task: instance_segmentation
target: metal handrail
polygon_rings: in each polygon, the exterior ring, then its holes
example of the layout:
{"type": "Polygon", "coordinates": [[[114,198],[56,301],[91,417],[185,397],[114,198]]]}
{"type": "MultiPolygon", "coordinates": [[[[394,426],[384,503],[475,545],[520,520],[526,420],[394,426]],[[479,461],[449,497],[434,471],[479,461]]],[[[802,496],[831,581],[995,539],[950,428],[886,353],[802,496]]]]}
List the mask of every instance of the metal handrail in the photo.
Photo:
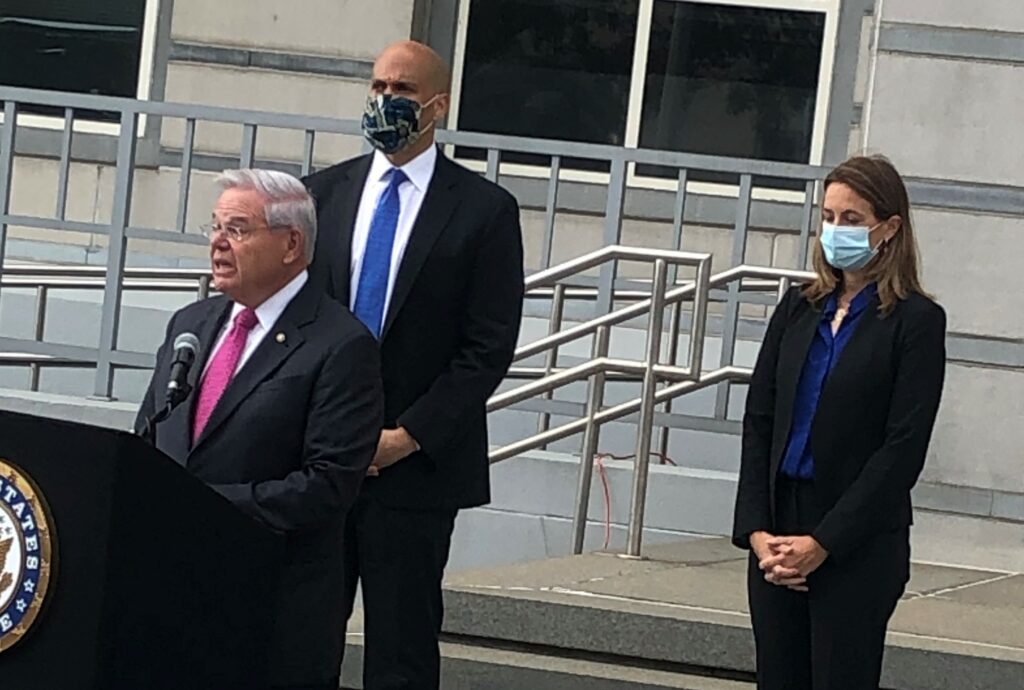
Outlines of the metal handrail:
{"type": "Polygon", "coordinates": [[[588,381],[586,416],[553,429],[546,428],[550,415],[544,416],[537,434],[490,452],[490,463],[496,463],[577,434],[584,434],[573,521],[573,553],[582,553],[588,512],[593,463],[601,426],[639,412],[626,556],[640,557],[655,406],[669,403],[680,396],[715,385],[748,382],[752,370],[728,364],[707,372],[700,371],[710,290],[733,284],[738,291],[773,290],[779,300],[791,283],[813,279],[812,272],[741,265],[709,277],[698,269],[697,279],[669,289],[668,260],[681,264],[686,257],[678,252],[611,246],[596,251],[529,277],[526,282],[527,289],[551,289],[552,302],[549,335],[517,349],[514,362],[543,353],[548,353],[544,367],[517,367],[516,377],[534,380],[491,397],[486,408],[490,414],[539,395],[549,399],[555,390],[572,383],[588,381]],[[568,296],[563,281],[607,262],[621,260],[654,262],[650,296],[566,329],[561,329],[564,301],[568,296]],[[645,315],[648,319],[646,356],[642,362],[608,357],[610,328],[645,315]],[[686,299],[694,300],[694,312],[690,330],[690,359],[687,367],[660,363],[664,309],[674,305],[669,357],[675,360],[680,318],[678,307],[686,299]],[[619,374],[643,383],[640,397],[603,410],[605,381],[619,374]],[[559,347],[594,335],[592,359],[576,366],[561,369],[556,366],[559,347]]]}
{"type": "MultiPolygon", "coordinates": [[[[595,457],[602,425],[639,413],[636,456],[628,533],[627,556],[640,556],[651,443],[655,408],[686,394],[713,386],[748,381],[751,370],[728,364],[707,372],[701,369],[710,292],[730,284],[740,291],[777,291],[779,297],[791,282],[807,281],[814,275],[809,272],[741,265],[712,275],[710,254],[619,246],[609,246],[529,276],[524,283],[529,297],[552,299],[548,335],[515,351],[515,361],[546,353],[544,367],[516,367],[514,376],[529,382],[493,396],[487,403],[487,412],[494,412],[538,396],[550,399],[554,391],[571,383],[588,381],[585,417],[550,429],[550,414],[543,414],[537,434],[489,453],[493,464],[583,432],[583,460],[595,457]],[[645,262],[653,266],[650,280],[634,279],[631,283],[650,285],[650,291],[614,290],[613,299],[631,304],[563,329],[564,306],[568,300],[596,300],[601,289],[565,287],[569,280],[592,269],[618,261],[645,262]],[[608,357],[611,328],[647,315],[647,351],[643,361],[608,357]],[[643,384],[640,397],[605,409],[603,404],[605,383],[610,380],[629,380],[643,384]],[[591,360],[572,367],[558,368],[558,350],[564,345],[594,336],[591,360]],[[675,365],[680,327],[678,308],[686,300],[693,300],[689,351],[685,366],[675,365]],[[669,363],[660,362],[664,309],[675,306],[670,330],[669,363]],[[688,266],[695,269],[694,279],[680,284],[670,279],[669,267],[688,266]]],[[[42,343],[50,289],[105,289],[106,267],[4,265],[0,283],[5,287],[29,287],[37,290],[35,340],[42,343]]],[[[122,285],[125,290],[189,292],[201,299],[210,293],[210,275],[206,269],[155,268],[125,268],[122,285]]],[[[0,364],[29,364],[32,390],[38,390],[41,367],[95,366],[95,359],[18,351],[0,354],[0,364]]],[[[589,502],[593,462],[581,461],[573,523],[573,551],[582,552],[589,502]]]]}

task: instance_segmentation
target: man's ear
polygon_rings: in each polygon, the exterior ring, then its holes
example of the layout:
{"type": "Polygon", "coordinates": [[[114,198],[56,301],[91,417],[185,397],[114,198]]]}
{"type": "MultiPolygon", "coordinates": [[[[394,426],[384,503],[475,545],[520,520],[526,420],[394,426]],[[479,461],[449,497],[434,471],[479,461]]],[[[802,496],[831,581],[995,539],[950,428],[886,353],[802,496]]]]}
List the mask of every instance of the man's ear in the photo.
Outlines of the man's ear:
{"type": "Polygon", "coordinates": [[[305,254],[305,237],[304,233],[296,228],[290,228],[288,232],[287,249],[283,260],[286,265],[290,265],[303,258],[305,254]]]}
{"type": "Polygon", "coordinates": [[[450,111],[450,93],[442,93],[437,95],[433,105],[435,110],[433,119],[437,124],[441,124],[447,117],[450,111]]]}

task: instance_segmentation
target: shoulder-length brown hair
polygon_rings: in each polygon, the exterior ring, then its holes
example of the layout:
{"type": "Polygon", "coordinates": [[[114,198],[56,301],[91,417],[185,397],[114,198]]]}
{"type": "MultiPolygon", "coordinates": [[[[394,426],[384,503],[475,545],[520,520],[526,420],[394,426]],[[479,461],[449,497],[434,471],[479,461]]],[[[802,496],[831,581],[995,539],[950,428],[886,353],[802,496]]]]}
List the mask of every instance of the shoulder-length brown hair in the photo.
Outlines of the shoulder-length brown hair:
{"type": "MultiPolygon", "coordinates": [[[[877,284],[881,312],[888,315],[899,300],[903,300],[913,293],[924,293],[921,283],[919,253],[912,225],[909,198],[904,182],[892,163],[884,157],[876,155],[869,157],[860,156],[851,158],[831,171],[824,181],[824,189],[835,183],[844,183],[869,203],[877,220],[883,222],[897,215],[902,220],[900,228],[892,238],[878,249],[878,256],[864,269],[869,280],[877,284]]],[[[818,305],[842,283],[843,273],[827,263],[820,242],[815,241],[812,253],[813,268],[818,276],[804,290],[805,298],[818,305]]]]}

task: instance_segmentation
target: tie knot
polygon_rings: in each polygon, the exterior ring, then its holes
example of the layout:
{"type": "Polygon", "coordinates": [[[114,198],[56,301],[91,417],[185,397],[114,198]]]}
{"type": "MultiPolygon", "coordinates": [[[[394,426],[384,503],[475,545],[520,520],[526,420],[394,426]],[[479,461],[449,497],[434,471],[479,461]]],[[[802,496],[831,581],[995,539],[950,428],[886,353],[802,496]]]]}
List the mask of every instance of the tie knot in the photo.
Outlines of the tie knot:
{"type": "Polygon", "coordinates": [[[390,185],[397,188],[401,186],[404,182],[409,181],[407,176],[400,168],[392,168],[386,175],[390,185]]]}
{"type": "Polygon", "coordinates": [[[254,310],[250,308],[245,308],[237,314],[234,320],[234,326],[247,332],[252,330],[259,322],[254,310]]]}

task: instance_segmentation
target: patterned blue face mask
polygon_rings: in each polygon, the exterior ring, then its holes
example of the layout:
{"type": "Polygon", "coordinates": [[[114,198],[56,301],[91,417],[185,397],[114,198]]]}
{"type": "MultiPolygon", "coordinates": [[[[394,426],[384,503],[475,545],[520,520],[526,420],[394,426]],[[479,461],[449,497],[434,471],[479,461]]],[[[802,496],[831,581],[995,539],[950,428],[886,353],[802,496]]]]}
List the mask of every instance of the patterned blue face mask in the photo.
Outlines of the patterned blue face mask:
{"type": "Polygon", "coordinates": [[[422,110],[436,100],[440,94],[436,95],[422,105],[408,98],[392,96],[388,93],[368,96],[362,122],[363,135],[372,146],[386,154],[396,153],[414,144],[435,123],[431,122],[421,128],[419,119],[422,110]]]}
{"type": "Polygon", "coordinates": [[[878,247],[871,247],[870,240],[870,233],[877,225],[873,227],[861,227],[839,226],[827,222],[823,224],[820,240],[826,260],[832,266],[841,270],[857,270],[868,264],[877,253],[878,247]]]}

